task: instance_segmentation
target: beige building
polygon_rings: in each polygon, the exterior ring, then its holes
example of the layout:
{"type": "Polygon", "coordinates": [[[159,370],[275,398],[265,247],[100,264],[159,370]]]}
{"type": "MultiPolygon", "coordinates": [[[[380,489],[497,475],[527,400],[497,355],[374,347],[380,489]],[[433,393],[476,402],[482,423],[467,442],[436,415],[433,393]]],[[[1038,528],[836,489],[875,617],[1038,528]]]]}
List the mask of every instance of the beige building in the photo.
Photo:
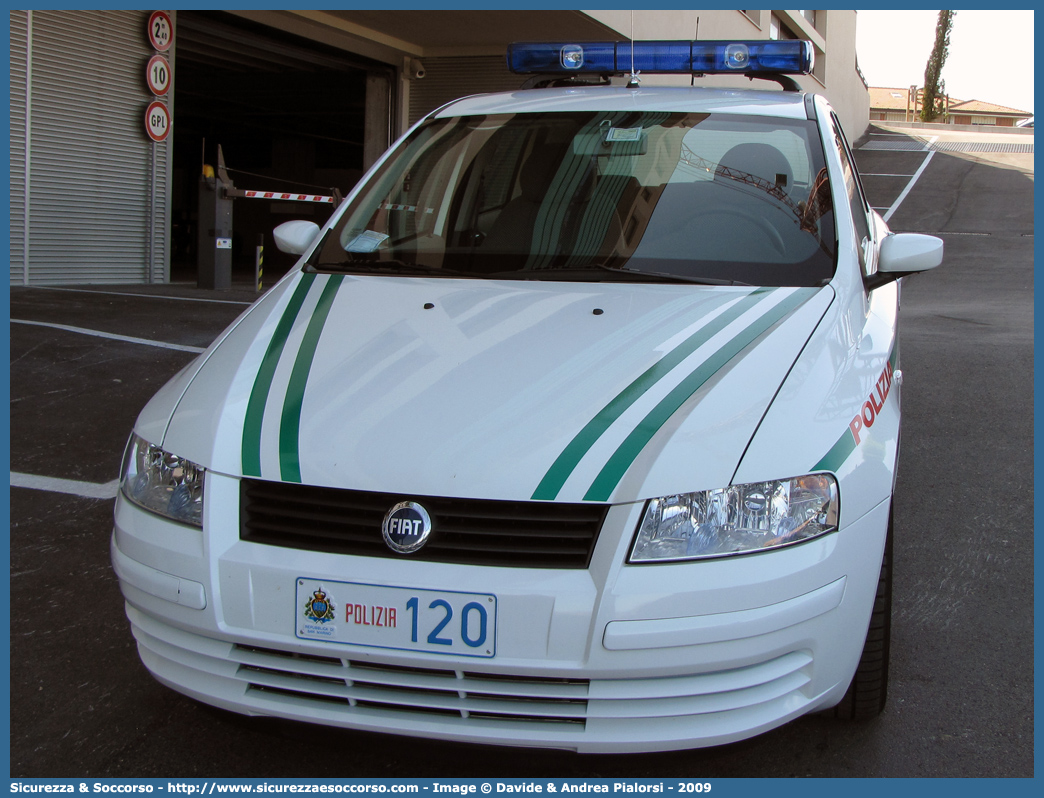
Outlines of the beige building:
{"type": "MultiPolygon", "coordinates": [[[[454,98],[479,92],[518,89],[524,79],[506,71],[504,52],[510,41],[584,41],[642,39],[719,39],[800,38],[812,41],[816,60],[813,74],[798,79],[803,89],[824,94],[833,104],[852,139],[861,135],[869,121],[869,99],[855,57],[856,11],[684,10],[642,11],[486,10],[168,11],[170,46],[161,52],[149,35],[150,21],[163,12],[14,10],[10,14],[10,284],[143,283],[196,279],[198,256],[209,226],[200,216],[203,164],[214,165],[220,144],[237,189],[328,195],[349,190],[386,147],[423,115],[454,98]],[[169,70],[169,86],[158,95],[145,76],[159,54],[169,70]],[[148,118],[162,122],[158,142],[147,136],[148,118]]],[[[325,220],[330,204],[237,198],[230,235],[233,271],[253,270],[254,244],[289,217],[325,220]]],[[[690,82],[688,77],[648,76],[644,85],[690,82]]],[[[289,267],[269,247],[268,272],[289,267]]],[[[744,78],[697,79],[701,84],[750,83],[744,78]]]]}
{"type": "MultiPolygon", "coordinates": [[[[1017,122],[1031,117],[1033,113],[978,100],[960,100],[949,96],[947,100],[947,114],[938,124],[1008,127],[1013,127],[1017,122]]],[[[904,88],[869,87],[870,121],[899,122],[918,122],[919,100],[915,102],[913,87],[904,88]]]]}

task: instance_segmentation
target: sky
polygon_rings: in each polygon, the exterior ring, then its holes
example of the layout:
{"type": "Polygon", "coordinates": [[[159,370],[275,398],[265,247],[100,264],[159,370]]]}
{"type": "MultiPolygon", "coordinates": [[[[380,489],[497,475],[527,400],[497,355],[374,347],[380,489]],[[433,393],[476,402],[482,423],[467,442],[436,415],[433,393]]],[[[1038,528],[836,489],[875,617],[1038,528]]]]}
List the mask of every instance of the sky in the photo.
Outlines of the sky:
{"type": "MultiPolygon", "coordinates": [[[[947,93],[960,100],[976,99],[1026,111],[1034,110],[1034,12],[1030,10],[1008,10],[984,11],[958,9],[953,19],[948,56],[942,71],[947,93]]],[[[934,43],[938,10],[871,10],[857,12],[857,50],[859,67],[870,86],[908,89],[912,85],[923,86],[925,68],[934,43]]]]}

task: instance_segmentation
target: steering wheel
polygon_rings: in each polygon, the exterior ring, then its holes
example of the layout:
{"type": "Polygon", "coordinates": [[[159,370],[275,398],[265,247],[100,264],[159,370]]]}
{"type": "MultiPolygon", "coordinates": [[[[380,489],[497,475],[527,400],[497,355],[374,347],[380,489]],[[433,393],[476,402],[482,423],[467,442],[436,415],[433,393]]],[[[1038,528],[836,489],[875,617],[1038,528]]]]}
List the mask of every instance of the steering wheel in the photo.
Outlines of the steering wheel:
{"type": "Polygon", "coordinates": [[[714,208],[701,213],[701,216],[710,216],[737,217],[746,221],[759,230],[770,243],[779,255],[785,255],[786,245],[779,231],[762,217],[756,215],[745,210],[736,208],[714,208]]]}

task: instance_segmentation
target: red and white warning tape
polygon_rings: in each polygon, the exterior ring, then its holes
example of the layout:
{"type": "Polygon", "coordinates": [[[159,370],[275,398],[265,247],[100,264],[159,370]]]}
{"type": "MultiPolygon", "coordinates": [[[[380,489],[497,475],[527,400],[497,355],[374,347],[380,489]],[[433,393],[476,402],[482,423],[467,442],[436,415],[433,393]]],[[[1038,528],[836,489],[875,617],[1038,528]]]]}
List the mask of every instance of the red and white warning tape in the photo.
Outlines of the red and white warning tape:
{"type": "Polygon", "coordinates": [[[243,192],[246,198],[251,198],[268,199],[294,201],[309,202],[333,203],[335,199],[331,196],[299,194],[253,191],[248,190],[243,192]]]}

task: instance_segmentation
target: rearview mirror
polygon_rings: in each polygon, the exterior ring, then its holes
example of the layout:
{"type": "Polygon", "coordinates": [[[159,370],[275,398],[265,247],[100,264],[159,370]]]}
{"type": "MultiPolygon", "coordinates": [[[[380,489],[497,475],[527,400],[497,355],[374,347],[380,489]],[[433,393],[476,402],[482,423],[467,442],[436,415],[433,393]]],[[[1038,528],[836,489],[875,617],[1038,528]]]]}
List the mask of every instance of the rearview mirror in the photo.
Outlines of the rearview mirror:
{"type": "Polygon", "coordinates": [[[882,242],[879,255],[877,272],[867,279],[867,286],[872,289],[904,276],[932,269],[942,263],[944,245],[942,240],[934,236],[912,233],[902,233],[888,235],[882,242]]]}
{"type": "Polygon", "coordinates": [[[282,252],[295,255],[300,255],[307,251],[315,240],[320,230],[319,226],[311,221],[303,220],[292,220],[278,225],[273,231],[276,247],[282,252]]]}

